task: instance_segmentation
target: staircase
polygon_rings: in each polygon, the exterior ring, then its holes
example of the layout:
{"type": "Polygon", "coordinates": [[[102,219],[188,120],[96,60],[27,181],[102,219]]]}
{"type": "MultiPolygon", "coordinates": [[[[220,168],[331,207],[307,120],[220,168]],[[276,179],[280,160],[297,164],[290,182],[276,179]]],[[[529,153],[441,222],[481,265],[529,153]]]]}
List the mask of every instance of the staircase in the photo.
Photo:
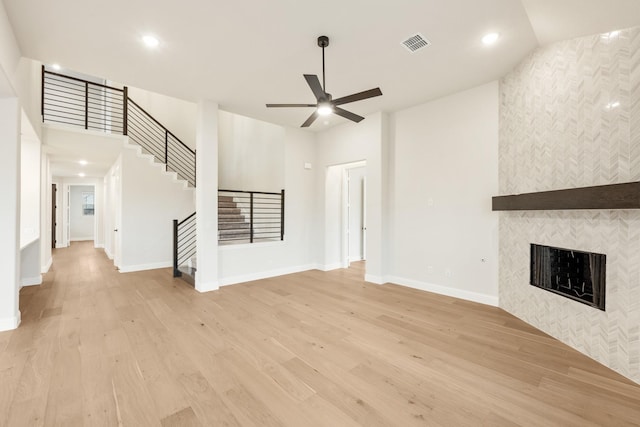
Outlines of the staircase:
{"type": "MultiPolygon", "coordinates": [[[[186,145],[143,108],[129,97],[127,87],[117,88],[47,70],[42,66],[42,116],[44,122],[55,123],[126,136],[125,147],[136,150],[139,157],[145,158],[188,189],[196,187],[196,152],[186,145]]],[[[284,240],[284,189],[277,193],[252,191],[219,190],[218,201],[218,245],[284,240]]],[[[174,220],[173,274],[195,285],[196,261],[196,212],[181,221],[174,220]]]]}
{"type": "Polygon", "coordinates": [[[243,215],[241,209],[232,196],[228,196],[218,195],[218,233],[220,244],[225,244],[238,243],[238,241],[244,241],[249,242],[251,235],[251,225],[245,215],[243,215]]]}
{"type": "MultiPolygon", "coordinates": [[[[42,99],[41,111],[43,122],[66,125],[112,134],[119,134],[126,137],[125,147],[136,151],[138,157],[144,159],[181,184],[187,189],[193,190],[196,184],[196,153],[172,133],[155,118],[129,97],[127,87],[118,88],[47,70],[42,66],[42,99]]],[[[177,253],[174,253],[174,277],[182,276],[192,284],[196,269],[195,262],[195,213],[182,221],[185,241],[173,251],[179,250],[180,268],[176,264],[177,253]]],[[[174,227],[174,241],[177,236],[174,227]]]]}

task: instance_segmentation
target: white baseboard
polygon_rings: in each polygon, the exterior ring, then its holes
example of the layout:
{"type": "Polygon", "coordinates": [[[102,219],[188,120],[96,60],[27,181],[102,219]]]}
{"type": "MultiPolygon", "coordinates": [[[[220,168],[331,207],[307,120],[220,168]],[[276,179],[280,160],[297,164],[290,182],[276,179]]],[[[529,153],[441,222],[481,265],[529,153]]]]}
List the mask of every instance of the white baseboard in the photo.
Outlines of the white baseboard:
{"type": "Polygon", "coordinates": [[[42,275],[37,275],[39,276],[25,278],[21,278],[21,287],[29,286],[33,286],[42,284],[42,275]]]}
{"type": "Polygon", "coordinates": [[[104,244],[94,244],[94,248],[99,249],[104,249],[104,244]]]}
{"type": "Polygon", "coordinates": [[[342,262],[338,262],[334,263],[325,265],[319,264],[321,265],[316,265],[315,268],[322,271],[331,271],[333,270],[345,268],[342,262]]]}
{"type": "Polygon", "coordinates": [[[19,325],[21,321],[21,314],[19,310],[17,314],[17,315],[12,317],[0,319],[0,331],[6,331],[16,329],[19,325]]]}
{"type": "Polygon", "coordinates": [[[104,251],[107,256],[110,260],[114,260],[112,259],[114,258],[112,253],[105,247],[104,246],[104,251]]]}
{"type": "Polygon", "coordinates": [[[245,275],[223,278],[219,279],[219,285],[224,286],[264,279],[279,276],[290,274],[316,269],[317,265],[312,264],[307,265],[288,267],[266,271],[253,273],[245,275]]]}
{"type": "Polygon", "coordinates": [[[119,271],[122,273],[141,271],[155,269],[159,269],[164,268],[173,267],[173,263],[170,261],[168,262],[162,262],[145,264],[125,266],[120,266],[119,271]]]}
{"type": "Polygon", "coordinates": [[[219,284],[217,281],[209,282],[204,283],[196,279],[196,283],[195,287],[196,291],[202,293],[206,292],[215,291],[219,289],[219,284]]]}
{"type": "Polygon", "coordinates": [[[380,276],[368,274],[365,274],[365,281],[368,282],[380,285],[386,283],[386,281],[380,276]]]}
{"type": "Polygon", "coordinates": [[[93,241],[94,239],[94,237],[88,236],[86,237],[79,237],[71,238],[70,240],[71,242],[84,241],[93,241]]]}
{"type": "Polygon", "coordinates": [[[52,265],[53,259],[51,256],[48,261],[45,265],[41,266],[41,273],[44,274],[48,272],[52,265]]]}
{"type": "Polygon", "coordinates": [[[443,286],[394,276],[386,276],[384,282],[387,283],[391,283],[415,289],[453,297],[492,306],[497,307],[499,306],[499,300],[498,296],[495,296],[443,286]]]}

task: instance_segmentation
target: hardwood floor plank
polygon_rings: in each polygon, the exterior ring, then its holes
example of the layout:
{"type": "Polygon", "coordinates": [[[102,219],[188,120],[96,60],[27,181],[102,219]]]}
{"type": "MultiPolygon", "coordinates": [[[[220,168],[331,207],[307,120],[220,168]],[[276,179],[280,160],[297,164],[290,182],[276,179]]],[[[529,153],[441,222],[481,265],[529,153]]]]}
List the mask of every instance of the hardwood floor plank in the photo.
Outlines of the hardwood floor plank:
{"type": "Polygon", "coordinates": [[[166,269],[120,274],[101,250],[94,249],[90,242],[74,242],[70,248],[54,250],[54,263],[41,286],[22,289],[20,303],[23,323],[17,330],[0,333],[0,426],[307,426],[580,426],[640,426],[640,386],[499,309],[391,284],[375,285],[364,281],[364,263],[354,263],[352,268],[325,272],[315,270],[225,287],[202,295],[166,269]]]}

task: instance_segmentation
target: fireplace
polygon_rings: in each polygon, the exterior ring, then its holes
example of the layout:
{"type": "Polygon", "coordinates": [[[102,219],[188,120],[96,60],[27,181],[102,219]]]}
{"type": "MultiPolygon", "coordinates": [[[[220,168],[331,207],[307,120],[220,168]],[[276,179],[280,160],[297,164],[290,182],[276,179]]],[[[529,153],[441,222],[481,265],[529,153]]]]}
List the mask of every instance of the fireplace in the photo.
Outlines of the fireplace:
{"type": "Polygon", "coordinates": [[[604,311],[605,307],[606,285],[605,281],[606,275],[606,255],[534,244],[531,244],[530,271],[530,284],[604,311]]]}

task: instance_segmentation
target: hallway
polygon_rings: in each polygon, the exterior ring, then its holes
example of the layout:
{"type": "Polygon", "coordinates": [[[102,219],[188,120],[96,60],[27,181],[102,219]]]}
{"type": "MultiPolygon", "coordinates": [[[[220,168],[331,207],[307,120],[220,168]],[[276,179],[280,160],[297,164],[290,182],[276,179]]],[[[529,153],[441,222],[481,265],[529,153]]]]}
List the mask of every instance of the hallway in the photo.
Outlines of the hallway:
{"type": "Polygon", "coordinates": [[[640,387],[499,309],[392,285],[376,286],[362,281],[362,263],[354,263],[354,268],[329,272],[312,271],[226,287],[217,292],[199,294],[185,282],[172,278],[169,269],[120,274],[101,250],[94,249],[89,242],[74,242],[70,248],[55,250],[53,267],[42,285],[21,290],[22,325],[16,330],[0,334],[0,426],[174,426],[278,426],[559,425],[637,425],[640,415],[640,387]]]}

